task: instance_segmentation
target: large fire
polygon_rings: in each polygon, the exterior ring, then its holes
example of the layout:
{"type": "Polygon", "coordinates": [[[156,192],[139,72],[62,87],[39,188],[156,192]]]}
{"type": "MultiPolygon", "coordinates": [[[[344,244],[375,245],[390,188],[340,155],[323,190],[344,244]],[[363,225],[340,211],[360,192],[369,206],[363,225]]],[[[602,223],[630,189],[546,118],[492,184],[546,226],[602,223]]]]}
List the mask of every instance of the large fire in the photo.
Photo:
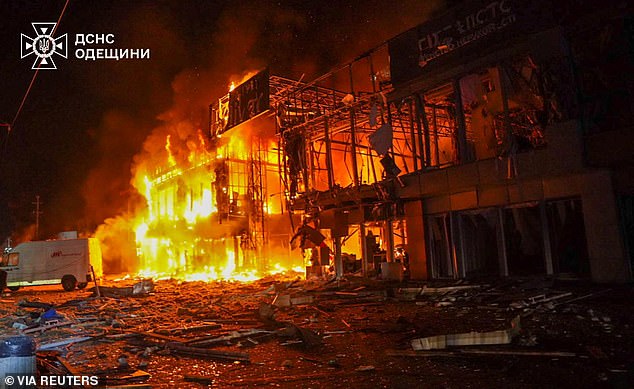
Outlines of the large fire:
{"type": "Polygon", "coordinates": [[[288,246],[292,233],[288,217],[284,212],[283,191],[278,172],[277,140],[274,133],[275,126],[272,121],[258,126],[245,123],[214,139],[210,139],[199,129],[194,131],[192,125],[180,123],[163,138],[163,147],[141,159],[137,159],[133,186],[144,199],[146,207],[128,220],[134,231],[139,276],[157,278],[168,277],[191,281],[203,281],[220,279],[246,281],[254,280],[268,274],[290,270],[303,271],[301,255],[296,253],[293,264],[288,246]]]}

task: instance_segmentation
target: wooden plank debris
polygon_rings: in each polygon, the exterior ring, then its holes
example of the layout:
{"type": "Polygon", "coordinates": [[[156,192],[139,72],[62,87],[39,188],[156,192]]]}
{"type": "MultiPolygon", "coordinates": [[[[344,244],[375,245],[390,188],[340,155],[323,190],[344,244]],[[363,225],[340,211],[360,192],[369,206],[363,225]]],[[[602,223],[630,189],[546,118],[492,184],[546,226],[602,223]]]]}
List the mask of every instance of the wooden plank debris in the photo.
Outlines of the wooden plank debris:
{"type": "Polygon", "coordinates": [[[95,337],[89,336],[85,336],[83,337],[74,337],[48,343],[43,344],[38,347],[38,350],[49,350],[68,345],[72,343],[78,343],[93,339],[95,337]]]}
{"type": "Polygon", "coordinates": [[[133,331],[133,333],[140,335],[149,337],[153,338],[170,342],[177,342],[182,343],[187,342],[187,339],[171,336],[160,334],[153,332],[152,332],[133,331]]]}
{"type": "Polygon", "coordinates": [[[315,306],[312,306],[310,307],[323,315],[327,317],[332,317],[332,315],[315,306]]]}
{"type": "Polygon", "coordinates": [[[166,345],[167,349],[184,355],[196,357],[208,357],[208,358],[224,360],[235,361],[250,362],[249,354],[243,353],[214,350],[197,347],[186,346],[178,343],[167,343],[166,345]]]}
{"type": "Polygon", "coordinates": [[[254,335],[263,334],[267,334],[272,333],[271,331],[259,329],[247,329],[249,330],[234,331],[228,335],[215,337],[210,339],[205,340],[201,340],[193,342],[188,342],[190,341],[184,339],[177,342],[182,343],[189,343],[193,346],[200,347],[208,347],[213,345],[225,343],[234,340],[250,337],[254,335]]]}
{"type": "Polygon", "coordinates": [[[178,333],[183,334],[195,332],[209,331],[221,329],[222,325],[218,323],[206,323],[202,324],[188,327],[180,327],[167,329],[157,330],[153,333],[163,334],[161,335],[170,334],[174,334],[178,333]]]}
{"type": "Polygon", "coordinates": [[[48,310],[54,307],[54,304],[40,302],[38,301],[31,301],[23,300],[18,303],[19,308],[20,307],[29,308],[36,308],[41,309],[48,310]]]}
{"type": "Polygon", "coordinates": [[[359,293],[353,292],[338,291],[334,293],[334,294],[338,296],[344,296],[355,297],[359,296],[359,293]]]}
{"type": "Polygon", "coordinates": [[[74,323],[70,321],[59,322],[58,320],[54,320],[52,321],[46,322],[43,324],[37,327],[28,328],[21,331],[23,334],[27,334],[37,332],[43,332],[49,329],[54,328],[73,325],[74,323]]]}

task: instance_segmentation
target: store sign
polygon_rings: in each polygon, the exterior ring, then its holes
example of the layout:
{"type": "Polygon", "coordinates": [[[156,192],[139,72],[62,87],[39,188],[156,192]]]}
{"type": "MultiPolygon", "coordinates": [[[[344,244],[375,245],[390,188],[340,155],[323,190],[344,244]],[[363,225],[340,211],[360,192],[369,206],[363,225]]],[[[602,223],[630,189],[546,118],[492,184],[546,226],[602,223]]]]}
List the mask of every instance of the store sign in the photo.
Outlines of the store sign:
{"type": "MultiPolygon", "coordinates": [[[[540,13],[534,10],[539,5],[522,3],[517,0],[482,0],[469,2],[463,7],[457,8],[438,18],[418,26],[400,35],[389,42],[388,46],[390,55],[392,82],[398,84],[419,76],[425,73],[427,67],[445,56],[464,47],[473,47],[475,42],[490,42],[496,38],[508,37],[510,32],[523,29],[523,25],[540,13]]],[[[540,23],[534,22],[535,27],[540,23]]]]}
{"type": "Polygon", "coordinates": [[[229,98],[228,121],[225,131],[255,117],[269,109],[270,105],[269,73],[267,69],[260,72],[238,86],[230,93],[229,98]]]}

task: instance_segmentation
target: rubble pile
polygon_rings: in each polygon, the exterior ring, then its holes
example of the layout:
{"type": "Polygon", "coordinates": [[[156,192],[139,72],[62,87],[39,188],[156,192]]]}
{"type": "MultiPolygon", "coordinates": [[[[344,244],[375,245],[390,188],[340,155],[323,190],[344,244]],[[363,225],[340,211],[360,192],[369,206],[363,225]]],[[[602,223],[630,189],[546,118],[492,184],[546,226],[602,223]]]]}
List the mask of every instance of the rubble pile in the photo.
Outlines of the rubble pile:
{"type": "Polygon", "coordinates": [[[632,383],[634,316],[629,302],[634,295],[631,287],[595,287],[555,284],[551,279],[501,280],[480,283],[461,281],[425,283],[371,280],[358,277],[336,280],[301,280],[295,273],[268,277],[252,283],[227,282],[131,281],[127,284],[112,281],[92,290],[65,293],[52,287],[27,289],[2,295],[0,327],[4,336],[21,334],[31,336],[36,342],[39,374],[97,375],[103,387],[253,387],[267,385],[286,387],[384,387],[458,385],[462,381],[489,387],[578,386],[632,383]]]}

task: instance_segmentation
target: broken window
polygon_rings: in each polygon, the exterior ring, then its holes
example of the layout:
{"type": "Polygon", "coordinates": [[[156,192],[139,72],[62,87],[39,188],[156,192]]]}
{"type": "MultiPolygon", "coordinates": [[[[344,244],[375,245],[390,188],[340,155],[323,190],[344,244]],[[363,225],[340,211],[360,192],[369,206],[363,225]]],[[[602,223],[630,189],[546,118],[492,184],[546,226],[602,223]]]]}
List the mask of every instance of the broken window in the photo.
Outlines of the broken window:
{"type": "Polygon", "coordinates": [[[428,251],[431,270],[431,274],[433,278],[452,278],[456,273],[457,269],[455,268],[452,245],[450,221],[449,214],[427,216],[426,222],[428,241],[428,251]]]}
{"type": "Polygon", "coordinates": [[[486,159],[498,156],[499,144],[495,121],[497,117],[501,117],[504,113],[499,75],[496,68],[488,68],[479,72],[471,73],[461,78],[459,82],[461,91],[461,97],[467,130],[467,137],[473,144],[476,159],[486,159]]]}
{"type": "Polygon", "coordinates": [[[464,114],[462,105],[457,105],[456,100],[457,92],[454,87],[455,83],[451,82],[424,94],[425,113],[429,135],[429,161],[432,166],[443,167],[471,161],[474,159],[474,139],[470,128],[471,122],[464,114]]]}
{"type": "Polygon", "coordinates": [[[493,209],[483,210],[464,212],[460,214],[461,231],[462,257],[464,272],[466,277],[473,277],[499,274],[499,261],[497,237],[500,229],[498,214],[497,210],[493,209]]]}
{"type": "Polygon", "coordinates": [[[506,125],[504,114],[498,114],[494,123],[500,147],[498,151],[499,155],[506,155],[527,150],[545,145],[544,130],[549,121],[549,111],[546,100],[543,94],[543,84],[538,66],[529,55],[505,63],[500,69],[500,78],[506,90],[508,109],[508,126],[506,125]]]}
{"type": "Polygon", "coordinates": [[[477,159],[512,156],[517,153],[545,146],[544,129],[548,123],[563,118],[552,84],[555,77],[552,73],[540,68],[531,56],[523,56],[506,62],[498,67],[491,67],[466,75],[460,79],[461,98],[467,129],[467,138],[474,142],[475,152],[477,159]],[[503,88],[506,95],[506,103],[503,99],[503,88]]]}
{"type": "Polygon", "coordinates": [[[504,223],[504,234],[506,249],[507,262],[509,275],[516,276],[546,273],[545,261],[543,243],[543,230],[540,210],[537,204],[517,206],[504,209],[503,213],[504,223]]]}
{"type": "Polygon", "coordinates": [[[457,146],[458,148],[457,129],[458,123],[456,115],[456,108],[454,91],[452,84],[447,84],[434,90],[428,92],[424,94],[425,106],[425,113],[429,127],[430,135],[431,161],[432,166],[442,167],[458,163],[458,157],[457,146]]]}
{"type": "Polygon", "coordinates": [[[590,270],[581,198],[549,202],[546,205],[554,274],[563,275],[567,273],[578,275],[588,275],[590,270]]]}

